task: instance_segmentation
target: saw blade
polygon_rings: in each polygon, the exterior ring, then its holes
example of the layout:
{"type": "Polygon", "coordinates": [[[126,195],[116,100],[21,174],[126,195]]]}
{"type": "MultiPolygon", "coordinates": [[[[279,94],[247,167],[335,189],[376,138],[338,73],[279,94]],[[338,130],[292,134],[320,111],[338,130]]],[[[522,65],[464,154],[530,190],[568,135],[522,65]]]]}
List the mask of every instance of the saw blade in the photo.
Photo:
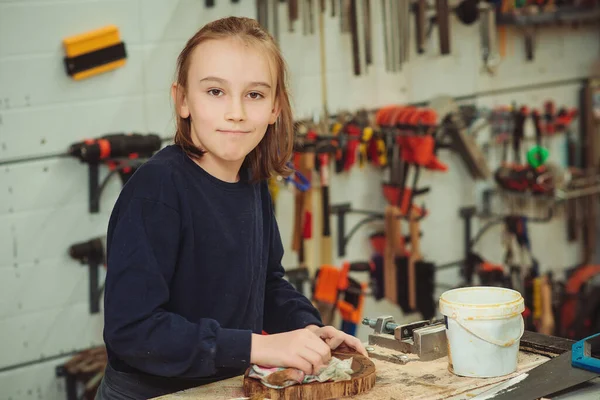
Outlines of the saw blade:
{"type": "Polygon", "coordinates": [[[568,351],[557,357],[529,371],[515,377],[473,397],[472,400],[482,400],[486,399],[501,400],[536,400],[540,398],[563,390],[598,377],[600,374],[577,368],[572,367],[571,363],[572,359],[572,352],[568,351]]]}

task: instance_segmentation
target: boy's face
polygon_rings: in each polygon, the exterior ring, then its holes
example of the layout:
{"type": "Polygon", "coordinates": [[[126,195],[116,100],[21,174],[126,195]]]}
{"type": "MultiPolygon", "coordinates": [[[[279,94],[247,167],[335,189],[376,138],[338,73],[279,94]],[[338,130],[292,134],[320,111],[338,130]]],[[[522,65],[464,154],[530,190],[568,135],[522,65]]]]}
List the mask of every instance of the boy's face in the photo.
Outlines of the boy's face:
{"type": "Polygon", "coordinates": [[[278,111],[275,99],[276,80],[274,70],[270,63],[265,51],[261,52],[259,47],[247,44],[235,38],[220,40],[209,40],[197,46],[192,53],[188,77],[188,86],[181,107],[177,110],[180,116],[184,118],[191,116],[191,136],[194,144],[207,151],[205,155],[211,162],[238,169],[244,159],[258,144],[264,136],[268,125],[274,123],[278,115],[278,111]]]}

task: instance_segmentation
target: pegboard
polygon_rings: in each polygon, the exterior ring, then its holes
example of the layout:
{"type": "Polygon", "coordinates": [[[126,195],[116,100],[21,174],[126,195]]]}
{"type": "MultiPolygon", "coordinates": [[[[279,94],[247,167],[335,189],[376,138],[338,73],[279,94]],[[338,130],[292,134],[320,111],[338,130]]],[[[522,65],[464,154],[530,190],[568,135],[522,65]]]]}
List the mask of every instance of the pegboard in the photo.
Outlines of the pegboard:
{"type": "MultiPolygon", "coordinates": [[[[120,132],[157,133],[168,138],[174,131],[173,109],[169,88],[175,72],[176,57],[190,35],[208,21],[227,15],[256,16],[255,1],[242,0],[237,4],[220,0],[214,8],[206,9],[202,1],[125,0],[65,1],[0,1],[0,160],[66,151],[69,145],[82,139],[120,132]],[[75,83],[63,73],[61,39],[106,25],[117,24],[129,55],[124,68],[75,83]]],[[[69,245],[103,235],[121,184],[115,176],[101,197],[100,214],[88,214],[88,166],[67,158],[0,166],[0,332],[0,367],[28,362],[102,343],[102,314],[90,316],[87,289],[87,269],[66,255],[69,245]]],[[[478,26],[462,26],[451,16],[452,54],[440,57],[436,33],[431,36],[426,54],[416,55],[412,39],[410,60],[398,74],[385,72],[380,3],[372,2],[373,64],[359,77],[353,76],[350,35],[339,33],[339,19],[325,16],[327,59],[326,81],[329,113],[428,100],[437,95],[462,96],[476,92],[583,77],[589,73],[587,68],[599,55],[596,30],[587,28],[539,32],[534,63],[526,63],[521,53],[522,37],[514,31],[511,53],[516,58],[502,62],[494,78],[482,72],[478,26]]],[[[426,259],[441,263],[463,258],[463,231],[457,208],[477,202],[480,185],[470,179],[458,155],[442,150],[439,158],[451,168],[447,173],[422,173],[421,186],[431,186],[431,192],[418,200],[426,203],[431,215],[422,222],[422,250],[426,259]]],[[[284,4],[280,10],[280,43],[288,65],[293,108],[298,118],[311,117],[322,110],[320,64],[317,57],[318,35],[304,36],[299,21],[294,33],[288,32],[284,4]]],[[[65,399],[61,380],[54,375],[59,359],[0,373],[1,398],[20,399],[65,399]]],[[[350,201],[355,208],[383,210],[382,173],[370,166],[331,177],[331,204],[350,201]]],[[[564,241],[564,223],[559,220],[540,228],[532,227],[533,249],[541,248],[540,261],[551,267],[575,263],[578,253],[576,244],[544,247],[541,240],[564,241]]],[[[477,105],[490,107],[497,103],[544,101],[548,96],[566,104],[577,99],[576,84],[479,99],[477,105]]],[[[277,215],[286,252],[282,263],[288,268],[297,266],[297,255],[290,251],[293,201],[293,194],[283,188],[277,206],[277,215]]],[[[371,255],[368,233],[382,226],[375,223],[357,232],[344,259],[363,260],[371,255]]],[[[369,314],[400,314],[395,307],[367,299],[366,310],[369,314]]],[[[477,247],[494,259],[498,245],[492,232],[477,247]]],[[[449,268],[438,275],[438,281],[451,285],[458,281],[458,272],[449,268]]],[[[316,263],[319,258],[318,245],[312,255],[316,263]]],[[[336,235],[336,225],[332,222],[332,240],[336,235]]],[[[316,218],[313,232],[321,229],[316,218]]],[[[349,215],[348,225],[358,221],[349,215]]]]}

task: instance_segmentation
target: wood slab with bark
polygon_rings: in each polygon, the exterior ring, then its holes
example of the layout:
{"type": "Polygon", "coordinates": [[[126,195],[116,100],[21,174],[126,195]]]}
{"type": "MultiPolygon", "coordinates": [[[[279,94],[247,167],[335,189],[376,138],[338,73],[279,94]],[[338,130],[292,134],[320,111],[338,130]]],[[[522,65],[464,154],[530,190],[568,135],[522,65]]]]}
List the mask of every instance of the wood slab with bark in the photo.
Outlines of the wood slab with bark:
{"type": "Polygon", "coordinates": [[[376,375],[376,369],[374,363],[369,358],[357,353],[343,351],[339,352],[333,351],[332,356],[342,360],[352,357],[352,371],[351,380],[335,382],[316,382],[294,385],[281,389],[276,389],[268,387],[262,384],[260,380],[248,377],[249,370],[245,372],[243,383],[244,395],[253,398],[257,396],[274,400],[328,399],[340,398],[357,395],[368,391],[375,385],[376,375]]]}

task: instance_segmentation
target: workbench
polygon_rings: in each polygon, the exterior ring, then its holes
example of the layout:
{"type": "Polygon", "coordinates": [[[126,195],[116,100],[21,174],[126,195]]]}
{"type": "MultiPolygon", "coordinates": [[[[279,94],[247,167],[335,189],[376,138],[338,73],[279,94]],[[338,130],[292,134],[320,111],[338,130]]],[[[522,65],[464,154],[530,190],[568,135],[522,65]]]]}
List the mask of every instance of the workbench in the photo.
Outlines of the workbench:
{"type": "MultiPolygon", "coordinates": [[[[453,374],[448,370],[447,357],[443,357],[436,360],[425,362],[414,360],[403,365],[374,358],[372,360],[376,366],[377,372],[376,384],[369,392],[350,398],[364,400],[377,400],[388,399],[401,400],[416,399],[439,400],[451,400],[468,399],[492,386],[533,368],[569,350],[574,342],[570,340],[526,331],[521,340],[517,371],[511,375],[495,378],[473,378],[459,377],[453,374]]],[[[156,398],[156,400],[197,399],[232,400],[245,398],[242,389],[243,377],[240,375],[232,378],[195,388],[156,398]]],[[[577,397],[583,399],[600,399],[600,382],[596,382],[597,388],[590,391],[592,397],[577,397]]]]}

